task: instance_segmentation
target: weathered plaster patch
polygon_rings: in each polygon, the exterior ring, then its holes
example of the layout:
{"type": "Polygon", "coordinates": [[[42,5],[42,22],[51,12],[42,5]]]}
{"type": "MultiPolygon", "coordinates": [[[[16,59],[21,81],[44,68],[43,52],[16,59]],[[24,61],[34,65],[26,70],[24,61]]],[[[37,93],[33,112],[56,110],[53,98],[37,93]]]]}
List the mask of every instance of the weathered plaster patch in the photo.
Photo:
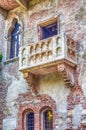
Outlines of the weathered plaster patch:
{"type": "Polygon", "coordinates": [[[77,105],[76,105],[75,109],[74,107],[73,116],[73,120],[72,120],[74,127],[78,128],[79,124],[80,126],[81,121],[82,111],[83,109],[81,104],[77,105]]]}
{"type": "Polygon", "coordinates": [[[16,101],[16,100],[18,96],[18,94],[27,92],[28,90],[28,85],[25,80],[24,80],[22,76],[21,77],[19,80],[14,80],[10,86],[8,88],[6,100],[8,109],[9,109],[10,113],[10,115],[11,113],[14,118],[17,114],[16,101]]]}
{"type": "Polygon", "coordinates": [[[16,118],[7,118],[3,120],[3,130],[15,130],[17,125],[17,122],[16,118]]]}

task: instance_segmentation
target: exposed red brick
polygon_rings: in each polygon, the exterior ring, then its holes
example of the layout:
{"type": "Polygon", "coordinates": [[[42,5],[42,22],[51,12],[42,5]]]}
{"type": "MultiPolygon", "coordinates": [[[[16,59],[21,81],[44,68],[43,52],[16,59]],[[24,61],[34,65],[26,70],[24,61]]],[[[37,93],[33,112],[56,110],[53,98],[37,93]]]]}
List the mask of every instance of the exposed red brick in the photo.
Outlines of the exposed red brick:
{"type": "Polygon", "coordinates": [[[43,119],[44,118],[40,119],[40,116],[41,116],[44,109],[48,107],[50,107],[53,113],[53,129],[55,125],[56,127],[55,121],[57,117],[56,114],[56,108],[55,101],[51,100],[53,99],[47,95],[37,96],[39,97],[34,97],[29,93],[25,93],[27,94],[23,94],[19,95],[18,100],[19,102],[19,100],[23,100],[25,97],[25,99],[27,98],[28,103],[24,104],[26,103],[22,104],[20,102],[19,106],[18,121],[18,125],[17,130],[24,130],[24,129],[26,130],[26,121],[25,114],[26,116],[29,110],[33,110],[35,117],[35,121],[34,125],[35,123],[35,128],[36,130],[40,130],[40,127],[42,127],[43,130],[43,119]],[[40,121],[41,119],[42,120],[42,124],[41,124],[42,126],[40,126],[40,121]],[[30,101],[29,98],[29,96],[32,102],[33,100],[33,105],[30,101]],[[35,104],[35,101],[39,102],[35,104]],[[23,123],[24,121],[24,125],[23,123]]]}
{"type": "Polygon", "coordinates": [[[0,0],[0,6],[5,9],[8,10],[13,9],[19,6],[17,2],[14,0],[2,0],[4,1],[0,0]]]}

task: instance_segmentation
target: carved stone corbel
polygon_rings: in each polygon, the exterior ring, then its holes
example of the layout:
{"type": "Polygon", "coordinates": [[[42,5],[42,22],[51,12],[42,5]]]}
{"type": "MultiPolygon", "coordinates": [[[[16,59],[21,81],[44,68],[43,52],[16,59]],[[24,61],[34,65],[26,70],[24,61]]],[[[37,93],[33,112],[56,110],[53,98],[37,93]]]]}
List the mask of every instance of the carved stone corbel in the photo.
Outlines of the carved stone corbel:
{"type": "Polygon", "coordinates": [[[38,94],[38,77],[29,72],[25,73],[23,73],[24,80],[25,78],[28,84],[31,89],[32,92],[36,94],[38,94]]]}
{"type": "Polygon", "coordinates": [[[69,87],[73,87],[75,85],[74,72],[74,68],[66,64],[61,64],[57,65],[58,72],[62,75],[64,82],[65,86],[69,87]]]}

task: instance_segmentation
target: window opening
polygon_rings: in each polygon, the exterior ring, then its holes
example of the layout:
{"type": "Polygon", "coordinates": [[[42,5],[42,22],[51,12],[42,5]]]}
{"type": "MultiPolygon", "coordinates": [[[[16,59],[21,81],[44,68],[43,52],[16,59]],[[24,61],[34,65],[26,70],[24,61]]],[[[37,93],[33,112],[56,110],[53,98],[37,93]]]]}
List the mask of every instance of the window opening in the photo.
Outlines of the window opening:
{"type": "Polygon", "coordinates": [[[34,130],[34,114],[35,113],[31,112],[27,115],[27,130],[34,130]]]}
{"type": "Polygon", "coordinates": [[[43,114],[44,126],[44,130],[53,130],[53,118],[52,111],[50,110],[46,110],[43,114]]]}
{"type": "Polygon", "coordinates": [[[19,32],[20,28],[20,24],[17,22],[16,21],[15,26],[11,34],[11,43],[10,54],[10,58],[13,58],[18,56],[19,50],[19,36],[20,36],[19,32]]]}
{"type": "Polygon", "coordinates": [[[57,35],[57,23],[55,23],[42,27],[42,39],[44,39],[52,36],[57,35]]]}
{"type": "Polygon", "coordinates": [[[39,40],[45,39],[53,36],[58,34],[59,32],[59,25],[58,21],[59,21],[57,17],[55,18],[53,18],[43,22],[38,25],[38,36],[39,40]]]}

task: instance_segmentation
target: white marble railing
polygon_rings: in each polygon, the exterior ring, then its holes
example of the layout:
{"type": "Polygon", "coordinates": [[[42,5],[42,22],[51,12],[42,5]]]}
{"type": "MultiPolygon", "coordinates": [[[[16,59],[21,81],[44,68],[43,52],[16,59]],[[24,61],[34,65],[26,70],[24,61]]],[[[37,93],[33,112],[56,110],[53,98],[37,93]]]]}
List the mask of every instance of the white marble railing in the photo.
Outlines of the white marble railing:
{"type": "Polygon", "coordinates": [[[23,45],[20,49],[19,56],[19,67],[20,71],[22,69],[34,67],[45,64],[50,62],[57,61],[64,59],[65,59],[73,63],[74,64],[76,64],[76,44],[74,40],[65,35],[55,35],[55,36],[42,40],[41,40],[36,43],[31,44],[25,47],[23,45]]]}

